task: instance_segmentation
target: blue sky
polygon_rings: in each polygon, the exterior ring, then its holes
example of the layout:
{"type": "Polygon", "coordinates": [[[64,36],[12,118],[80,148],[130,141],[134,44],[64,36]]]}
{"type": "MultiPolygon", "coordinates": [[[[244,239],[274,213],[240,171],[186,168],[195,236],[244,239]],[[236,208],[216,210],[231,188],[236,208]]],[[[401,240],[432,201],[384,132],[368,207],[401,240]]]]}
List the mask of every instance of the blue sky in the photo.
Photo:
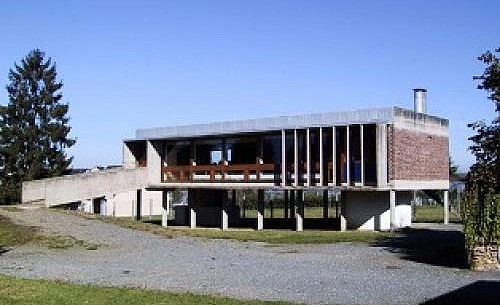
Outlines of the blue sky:
{"type": "Polygon", "coordinates": [[[56,61],[59,74],[64,83],[64,100],[70,104],[72,135],[77,138],[77,144],[68,152],[74,156],[74,166],[81,167],[121,163],[121,139],[133,137],[135,129],[139,128],[257,117],[367,108],[394,105],[412,109],[412,87],[428,87],[428,113],[450,119],[450,148],[453,159],[463,170],[474,160],[467,150],[469,131],[465,124],[480,119],[492,120],[494,107],[486,98],[486,94],[476,89],[472,76],[482,73],[484,66],[475,59],[480,53],[500,46],[500,1],[257,1],[20,1],[0,2],[0,103],[7,104],[6,84],[9,69],[33,48],[40,48],[56,61]]]}

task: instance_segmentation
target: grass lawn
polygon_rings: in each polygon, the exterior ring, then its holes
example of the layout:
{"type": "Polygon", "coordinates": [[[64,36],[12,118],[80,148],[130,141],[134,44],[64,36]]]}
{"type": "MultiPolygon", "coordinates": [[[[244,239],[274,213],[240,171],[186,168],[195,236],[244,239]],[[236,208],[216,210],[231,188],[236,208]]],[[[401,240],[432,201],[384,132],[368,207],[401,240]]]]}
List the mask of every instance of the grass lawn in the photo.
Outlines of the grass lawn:
{"type": "MultiPolygon", "coordinates": [[[[438,205],[439,206],[416,206],[415,209],[416,218],[414,222],[433,223],[442,223],[444,218],[443,213],[443,207],[438,205]]],[[[452,222],[461,222],[461,221],[457,214],[450,212],[449,215],[449,221],[452,222]]]]}
{"type": "Polygon", "coordinates": [[[157,234],[170,238],[177,236],[187,236],[211,239],[228,239],[245,242],[249,241],[258,242],[263,242],[273,244],[325,244],[341,242],[374,243],[389,238],[394,237],[396,233],[369,231],[352,231],[342,232],[336,231],[308,230],[301,232],[297,232],[289,230],[269,230],[257,231],[250,229],[237,229],[223,230],[215,228],[198,228],[194,229],[184,228],[164,228],[156,224],[132,220],[130,217],[115,218],[83,213],[67,212],[74,214],[90,219],[100,220],[128,228],[140,230],[157,234]]]}
{"type": "MultiPolygon", "coordinates": [[[[28,243],[32,243],[44,247],[51,249],[66,249],[72,247],[81,247],[90,250],[97,250],[101,245],[87,242],[74,238],[70,236],[58,235],[53,234],[49,235],[43,234],[38,228],[21,225],[14,223],[8,218],[0,215],[0,249],[7,247],[11,247],[28,243]]],[[[13,210],[12,207],[7,208],[1,207],[9,211],[21,212],[24,210],[13,210]]]]}
{"type": "Polygon", "coordinates": [[[228,298],[184,293],[175,293],[152,291],[138,289],[124,288],[112,288],[83,285],[77,285],[54,281],[21,279],[0,275],[0,304],[5,305],[53,305],[57,304],[72,305],[79,305],[83,304],[90,305],[140,305],[144,304],[151,305],[182,305],[201,304],[240,305],[277,304],[286,305],[295,303],[281,302],[246,301],[228,298]]]}

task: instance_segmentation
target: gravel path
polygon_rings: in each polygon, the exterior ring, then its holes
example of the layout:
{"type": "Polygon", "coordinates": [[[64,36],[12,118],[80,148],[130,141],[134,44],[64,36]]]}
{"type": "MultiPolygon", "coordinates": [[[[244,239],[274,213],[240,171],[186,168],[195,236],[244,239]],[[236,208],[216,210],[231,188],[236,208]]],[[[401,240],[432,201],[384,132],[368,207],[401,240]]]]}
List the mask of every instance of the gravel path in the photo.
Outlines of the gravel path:
{"type": "Polygon", "coordinates": [[[271,246],[259,243],[243,243],[224,240],[208,240],[185,237],[169,239],[148,233],[123,228],[96,220],[90,220],[66,214],[47,211],[42,209],[19,212],[9,212],[0,209],[0,214],[8,216],[19,222],[40,227],[54,233],[72,236],[81,240],[106,244],[95,251],[76,248],[65,250],[50,250],[27,245],[19,247],[0,255],[0,273],[29,278],[44,278],[65,280],[78,283],[88,283],[118,286],[128,286],[175,291],[188,291],[196,293],[206,293],[252,299],[293,301],[314,304],[336,303],[341,304],[417,304],[480,280],[500,281],[500,272],[479,273],[460,269],[432,265],[401,258],[400,254],[382,247],[351,244],[271,246]]]}

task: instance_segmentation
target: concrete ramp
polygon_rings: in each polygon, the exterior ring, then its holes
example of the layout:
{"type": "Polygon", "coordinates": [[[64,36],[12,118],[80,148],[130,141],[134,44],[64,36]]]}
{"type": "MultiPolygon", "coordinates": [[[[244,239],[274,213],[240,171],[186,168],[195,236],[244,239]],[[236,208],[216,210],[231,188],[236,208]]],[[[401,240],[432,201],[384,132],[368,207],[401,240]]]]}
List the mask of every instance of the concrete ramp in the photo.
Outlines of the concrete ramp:
{"type": "Polygon", "coordinates": [[[147,179],[146,168],[128,169],[119,168],[113,169],[77,174],[24,182],[22,186],[22,203],[36,203],[43,204],[48,207],[79,201],[89,198],[106,197],[113,196],[114,194],[144,188],[147,183],[147,179]]]}

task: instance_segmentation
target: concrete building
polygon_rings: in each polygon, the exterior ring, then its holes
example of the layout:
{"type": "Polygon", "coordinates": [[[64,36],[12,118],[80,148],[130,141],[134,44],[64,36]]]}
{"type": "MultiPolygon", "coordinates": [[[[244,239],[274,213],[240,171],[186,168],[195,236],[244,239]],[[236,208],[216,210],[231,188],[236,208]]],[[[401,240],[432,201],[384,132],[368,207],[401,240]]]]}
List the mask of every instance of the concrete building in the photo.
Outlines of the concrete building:
{"type": "MultiPolygon", "coordinates": [[[[134,138],[123,141],[123,168],[95,173],[88,173],[23,183],[23,202],[43,201],[49,206],[81,202],[87,211],[117,216],[144,215],[154,213],[166,215],[172,191],[185,190],[188,194],[187,214],[182,216],[186,225],[216,225],[223,229],[243,223],[236,205],[236,190],[256,190],[258,205],[254,228],[265,229],[269,221],[264,218],[264,192],[270,190],[281,193],[284,201],[284,226],[291,224],[299,232],[309,223],[304,217],[304,192],[312,190],[321,192],[325,201],[324,214],[328,215],[328,197],[340,193],[341,214],[330,223],[339,229],[388,230],[411,226],[411,201],[415,190],[438,190],[443,192],[445,223],[448,218],[448,120],[425,114],[425,89],[415,89],[415,109],[411,111],[396,107],[294,116],[289,116],[137,130],[134,138]]],[[[163,216],[163,225],[167,226],[167,219],[163,216]]]]}

